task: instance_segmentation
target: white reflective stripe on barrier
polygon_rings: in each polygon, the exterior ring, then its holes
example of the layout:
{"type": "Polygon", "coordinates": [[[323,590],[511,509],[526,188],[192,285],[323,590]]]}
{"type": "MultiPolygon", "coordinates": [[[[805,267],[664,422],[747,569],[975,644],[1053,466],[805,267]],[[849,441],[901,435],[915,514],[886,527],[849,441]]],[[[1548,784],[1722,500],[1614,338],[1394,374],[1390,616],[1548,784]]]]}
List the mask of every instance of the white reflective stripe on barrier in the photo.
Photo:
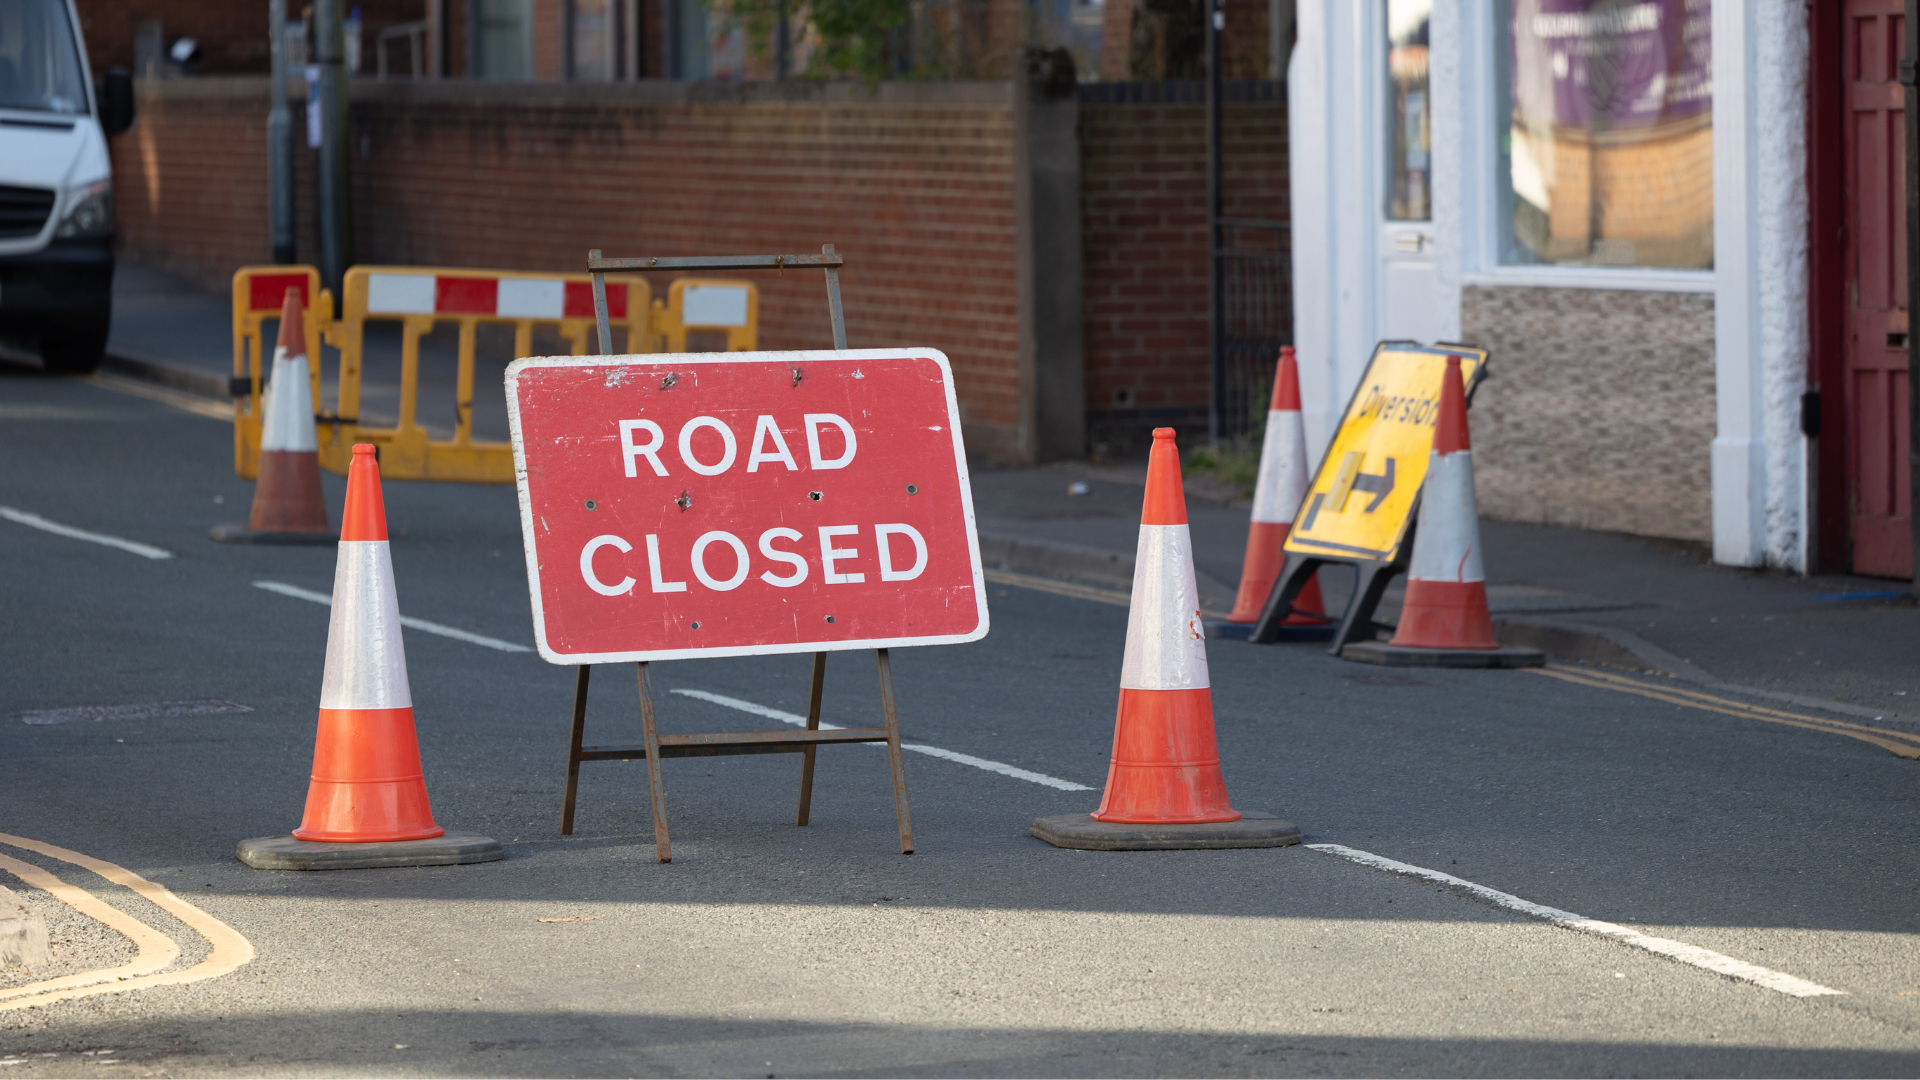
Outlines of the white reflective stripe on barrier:
{"type": "Polygon", "coordinates": [[[387,709],[412,707],[388,541],[341,541],[339,545],[320,709],[387,709]]]}
{"type": "Polygon", "coordinates": [[[283,348],[276,346],[270,379],[265,393],[263,426],[260,447],[261,451],[318,452],[308,365],[305,354],[288,358],[283,348]]]}
{"type": "Polygon", "coordinates": [[[506,318],[561,319],[565,313],[565,282],[561,280],[502,277],[497,282],[496,315],[506,318]]]}
{"type": "Polygon", "coordinates": [[[367,276],[367,309],[369,314],[435,314],[436,278],[432,275],[375,273],[367,276]]]}
{"type": "Polygon", "coordinates": [[[1200,689],[1210,685],[1188,525],[1141,525],[1136,555],[1136,568],[1121,679],[1122,689],[1165,690],[1200,689]]]}
{"type": "Polygon", "coordinates": [[[681,323],[689,327],[740,327],[748,324],[748,290],[738,286],[689,286],[683,289],[681,323]]]}
{"type": "Polygon", "coordinates": [[[1471,453],[1465,450],[1449,454],[1432,453],[1421,497],[1409,578],[1427,581],[1468,583],[1485,580],[1479,542],[1471,453]]]}
{"type": "Polygon", "coordinates": [[[1307,491],[1310,482],[1301,412],[1295,410],[1269,411],[1250,518],[1255,523],[1290,524],[1307,491]]]}

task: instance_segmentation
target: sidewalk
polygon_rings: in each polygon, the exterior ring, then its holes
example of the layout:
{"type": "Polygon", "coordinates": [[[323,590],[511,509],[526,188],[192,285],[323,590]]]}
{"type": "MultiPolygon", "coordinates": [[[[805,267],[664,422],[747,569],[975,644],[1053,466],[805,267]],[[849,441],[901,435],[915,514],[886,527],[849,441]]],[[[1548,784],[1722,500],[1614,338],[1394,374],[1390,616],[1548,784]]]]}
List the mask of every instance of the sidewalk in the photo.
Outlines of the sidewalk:
{"type": "MultiPolygon", "coordinates": [[[[1664,672],[1706,685],[1734,684],[1835,711],[1920,726],[1920,614],[1906,582],[1843,576],[1810,577],[1713,566],[1702,546],[1598,532],[1482,521],[1490,600],[1502,640],[1541,648],[1556,656],[1664,672]]],[[[1123,591],[1130,583],[1146,467],[1071,464],[1014,470],[975,460],[971,472],[983,552],[989,566],[1072,579],[1123,591]],[[1086,484],[1086,495],[1068,494],[1075,482],[1086,484]]],[[[212,396],[223,396],[231,367],[230,302],[162,271],[123,261],[117,271],[109,366],[119,371],[212,396]]],[[[1216,611],[1230,608],[1238,581],[1248,522],[1247,503],[1201,476],[1187,480],[1189,515],[1203,604],[1216,611]]],[[[422,346],[421,420],[441,438],[452,431],[433,414],[451,412],[453,355],[446,342],[429,338],[422,346]]],[[[397,340],[370,345],[362,412],[372,422],[391,422],[397,407],[397,340]]],[[[475,437],[506,439],[503,397],[479,389],[475,396],[475,437]]],[[[1352,586],[1337,572],[1322,582],[1329,608],[1339,611],[1352,586]]],[[[475,386],[497,385],[504,359],[484,359],[475,386]]],[[[1392,622],[1401,597],[1397,586],[1382,605],[1381,618],[1392,622]]]]}

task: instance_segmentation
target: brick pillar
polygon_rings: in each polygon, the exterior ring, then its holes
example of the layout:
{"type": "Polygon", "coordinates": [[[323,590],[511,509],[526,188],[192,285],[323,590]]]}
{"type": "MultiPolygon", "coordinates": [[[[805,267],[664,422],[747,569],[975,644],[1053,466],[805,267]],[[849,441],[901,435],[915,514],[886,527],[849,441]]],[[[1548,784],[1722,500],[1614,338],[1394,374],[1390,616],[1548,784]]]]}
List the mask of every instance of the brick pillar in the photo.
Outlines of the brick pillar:
{"type": "Polygon", "coordinates": [[[1086,420],[1078,85],[1066,50],[1026,49],[1020,71],[1014,80],[1016,267],[1018,290],[1018,356],[1020,415],[1017,439],[1019,460],[1028,463],[1082,457],[1086,447],[1086,420]]]}

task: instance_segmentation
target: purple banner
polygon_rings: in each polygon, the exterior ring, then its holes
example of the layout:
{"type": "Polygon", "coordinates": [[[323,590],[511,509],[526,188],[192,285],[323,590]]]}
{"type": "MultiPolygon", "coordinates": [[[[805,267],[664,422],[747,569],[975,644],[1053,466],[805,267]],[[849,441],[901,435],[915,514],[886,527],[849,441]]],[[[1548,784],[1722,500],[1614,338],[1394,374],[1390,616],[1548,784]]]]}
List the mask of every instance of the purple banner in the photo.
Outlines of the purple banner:
{"type": "Polygon", "coordinates": [[[1712,89],[1710,0],[1514,0],[1512,20],[1512,100],[1517,117],[1531,125],[1553,125],[1594,130],[1637,129],[1694,116],[1710,110],[1712,89]]]}

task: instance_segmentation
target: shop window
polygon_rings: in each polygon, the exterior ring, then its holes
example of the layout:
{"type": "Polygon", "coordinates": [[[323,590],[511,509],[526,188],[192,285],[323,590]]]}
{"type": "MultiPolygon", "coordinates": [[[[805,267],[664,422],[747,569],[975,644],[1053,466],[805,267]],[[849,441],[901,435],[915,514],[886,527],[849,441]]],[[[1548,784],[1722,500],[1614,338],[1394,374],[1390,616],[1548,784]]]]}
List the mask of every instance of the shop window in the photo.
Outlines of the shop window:
{"type": "Polygon", "coordinates": [[[1502,263],[1701,269],[1713,267],[1712,86],[1710,0],[1496,0],[1498,145],[1499,244],[1502,263]]]}
{"type": "Polygon", "coordinates": [[[1432,0],[1387,0],[1388,28],[1387,162],[1389,167],[1387,218],[1394,221],[1430,221],[1430,157],[1431,143],[1428,42],[1432,0]]]}

